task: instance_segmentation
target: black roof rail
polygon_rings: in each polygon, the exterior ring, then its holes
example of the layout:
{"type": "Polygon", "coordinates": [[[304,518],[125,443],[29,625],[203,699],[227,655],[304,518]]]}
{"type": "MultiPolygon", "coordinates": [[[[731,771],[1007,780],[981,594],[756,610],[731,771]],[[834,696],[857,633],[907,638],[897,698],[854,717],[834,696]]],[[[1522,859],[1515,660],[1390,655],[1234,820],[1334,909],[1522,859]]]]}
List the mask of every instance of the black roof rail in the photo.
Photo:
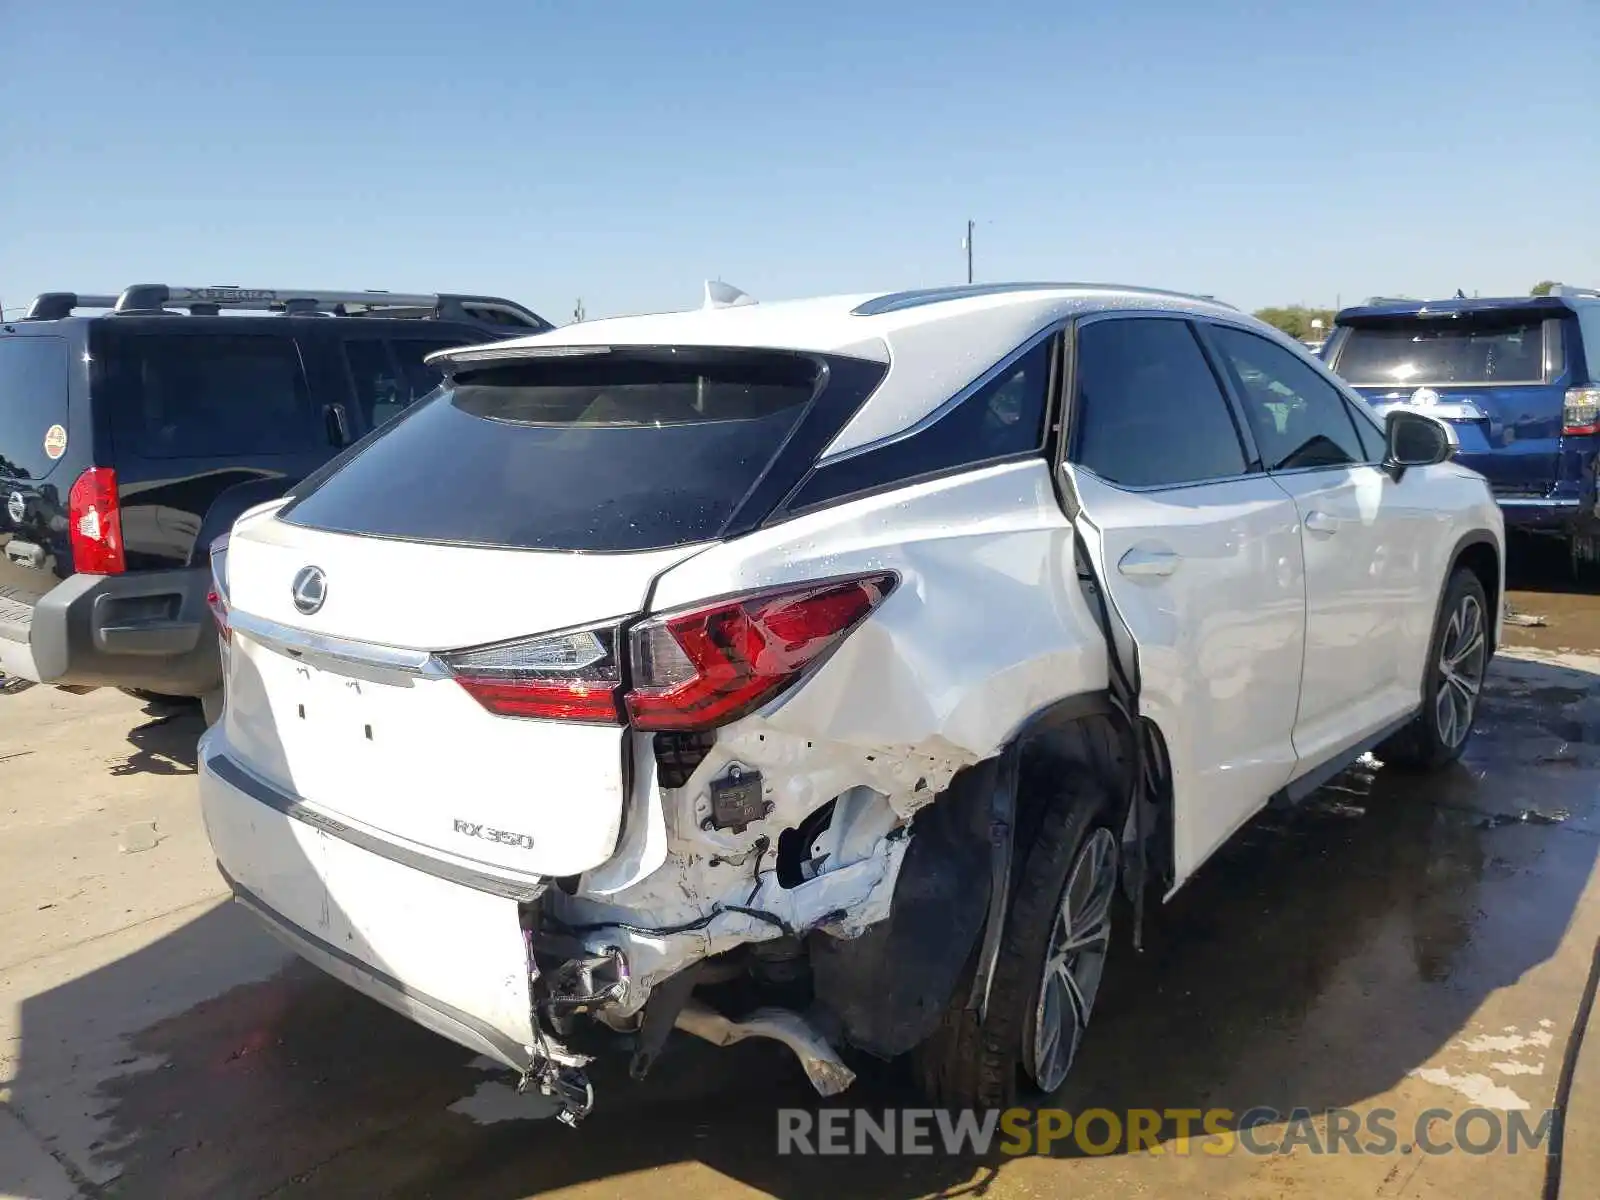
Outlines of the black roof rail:
{"type": "Polygon", "coordinates": [[[46,292],[35,297],[24,315],[23,320],[57,320],[70,316],[73,310],[80,307],[101,308],[111,308],[116,302],[116,296],[101,294],[87,294],[68,292],[46,292]]]}
{"type": "MultiPolygon", "coordinates": [[[[114,315],[168,314],[185,309],[192,315],[215,315],[227,310],[303,315],[356,316],[459,320],[533,332],[548,330],[555,326],[521,304],[501,297],[460,294],[411,294],[375,290],[269,289],[221,285],[200,287],[141,283],[127,288],[112,302],[109,297],[93,297],[113,309],[114,315]]],[[[51,293],[51,297],[71,295],[51,293]]]]}
{"type": "Polygon", "coordinates": [[[1236,307],[1214,296],[1145,287],[1107,283],[1057,282],[1004,282],[1000,283],[954,285],[889,293],[874,297],[852,308],[852,315],[863,316],[883,315],[947,301],[1035,291],[1078,290],[1127,292],[1209,302],[1229,308],[1236,307]]]}

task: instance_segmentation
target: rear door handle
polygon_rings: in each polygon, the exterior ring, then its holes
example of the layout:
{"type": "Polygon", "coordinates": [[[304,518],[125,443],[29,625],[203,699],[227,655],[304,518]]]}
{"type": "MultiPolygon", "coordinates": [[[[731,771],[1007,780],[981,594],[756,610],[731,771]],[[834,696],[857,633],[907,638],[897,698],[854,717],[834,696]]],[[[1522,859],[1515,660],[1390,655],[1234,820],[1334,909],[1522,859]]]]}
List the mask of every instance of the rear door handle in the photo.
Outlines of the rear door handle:
{"type": "Polygon", "coordinates": [[[1146,549],[1136,547],[1127,551],[1117,562],[1119,572],[1128,577],[1169,577],[1177,568],[1180,558],[1175,552],[1159,549],[1146,549]]]}
{"type": "Polygon", "coordinates": [[[1304,517],[1304,525],[1307,530],[1315,533],[1332,534],[1338,532],[1341,523],[1339,518],[1319,510],[1312,510],[1304,517]]]}

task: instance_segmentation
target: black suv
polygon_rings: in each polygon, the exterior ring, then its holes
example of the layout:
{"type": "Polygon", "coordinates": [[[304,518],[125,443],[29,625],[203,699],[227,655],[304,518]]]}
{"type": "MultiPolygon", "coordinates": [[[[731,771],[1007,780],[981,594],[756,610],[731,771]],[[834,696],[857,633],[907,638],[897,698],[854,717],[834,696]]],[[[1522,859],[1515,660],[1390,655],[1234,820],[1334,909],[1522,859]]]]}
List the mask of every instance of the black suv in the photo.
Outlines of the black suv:
{"type": "Polygon", "coordinates": [[[22,320],[0,324],[0,675],[74,688],[112,686],[143,694],[210,698],[221,686],[219,655],[208,608],[209,546],[245,509],[277,497],[349,445],[434,389],[440,375],[422,360],[437,349],[548,330],[552,325],[517,303],[493,297],[138,285],[114,297],[51,292],[37,297],[22,320]]]}

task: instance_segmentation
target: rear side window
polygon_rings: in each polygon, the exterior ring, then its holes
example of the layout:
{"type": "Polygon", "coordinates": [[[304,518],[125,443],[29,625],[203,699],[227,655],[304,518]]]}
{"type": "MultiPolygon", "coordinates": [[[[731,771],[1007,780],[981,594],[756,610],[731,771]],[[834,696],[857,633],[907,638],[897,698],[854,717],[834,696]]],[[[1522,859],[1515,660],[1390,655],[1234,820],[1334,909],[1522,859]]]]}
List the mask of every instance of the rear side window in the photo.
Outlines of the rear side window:
{"type": "Polygon", "coordinates": [[[1445,384],[1541,383],[1544,373],[1544,321],[1541,314],[1482,314],[1455,317],[1399,319],[1353,325],[1343,343],[1335,366],[1341,376],[1354,384],[1408,387],[1445,384]]]}
{"type": "Polygon", "coordinates": [[[1244,452],[1227,401],[1187,322],[1169,319],[1121,318],[1086,324],[1079,329],[1076,362],[1075,461],[1111,482],[1134,487],[1171,486],[1239,475],[1247,470],[1244,452]]]}
{"type": "Polygon", "coordinates": [[[58,459],[53,459],[45,446],[53,430],[65,431],[68,427],[69,388],[66,339],[47,336],[0,336],[0,476],[16,480],[41,480],[50,474],[58,461],[60,447],[52,443],[58,459]]]}
{"type": "Polygon", "coordinates": [[[1368,452],[1358,435],[1354,419],[1340,391],[1289,350],[1262,337],[1233,327],[1211,326],[1209,331],[1233,379],[1267,470],[1333,467],[1368,461],[1368,452]]]}
{"type": "Polygon", "coordinates": [[[792,511],[885,486],[1038,451],[1042,446],[1054,342],[1048,338],[1019,356],[924,429],[879,448],[818,469],[800,489],[790,507],[792,511]]]}
{"type": "Polygon", "coordinates": [[[517,548],[621,552],[681,545],[717,537],[780,452],[818,390],[823,368],[802,355],[756,351],[661,349],[529,361],[461,373],[452,384],[382,433],[281,515],[296,524],[342,532],[421,541],[517,548]]]}
{"type": "Polygon", "coordinates": [[[296,344],[288,337],[141,334],[118,340],[113,351],[102,356],[103,391],[112,401],[112,429],[118,451],[151,460],[289,455],[327,446],[327,438],[313,412],[296,344]]]}
{"type": "Polygon", "coordinates": [[[1577,312],[1588,381],[1592,385],[1600,385],[1600,304],[1588,304],[1579,308],[1577,312]]]}

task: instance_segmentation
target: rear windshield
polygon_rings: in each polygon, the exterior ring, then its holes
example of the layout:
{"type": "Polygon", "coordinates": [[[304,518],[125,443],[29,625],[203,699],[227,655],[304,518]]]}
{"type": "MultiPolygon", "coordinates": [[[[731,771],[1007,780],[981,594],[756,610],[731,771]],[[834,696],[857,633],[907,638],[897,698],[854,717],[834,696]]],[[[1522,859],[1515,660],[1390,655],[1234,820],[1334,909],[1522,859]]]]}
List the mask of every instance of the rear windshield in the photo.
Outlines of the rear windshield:
{"type": "Polygon", "coordinates": [[[538,360],[458,374],[454,382],[398,419],[283,514],[284,519],[312,528],[410,540],[520,548],[619,552],[662,548],[716,538],[776,456],[816,393],[821,367],[806,356],[735,350],[654,350],[538,360]]]}
{"type": "Polygon", "coordinates": [[[66,449],[65,433],[68,427],[69,390],[66,341],[59,336],[0,336],[0,478],[37,481],[49,475],[66,449]]]}
{"type": "Polygon", "coordinates": [[[1338,356],[1337,372],[1351,383],[1392,385],[1535,383],[1543,380],[1543,316],[1525,314],[1511,317],[1396,320],[1352,327],[1338,356]]]}

